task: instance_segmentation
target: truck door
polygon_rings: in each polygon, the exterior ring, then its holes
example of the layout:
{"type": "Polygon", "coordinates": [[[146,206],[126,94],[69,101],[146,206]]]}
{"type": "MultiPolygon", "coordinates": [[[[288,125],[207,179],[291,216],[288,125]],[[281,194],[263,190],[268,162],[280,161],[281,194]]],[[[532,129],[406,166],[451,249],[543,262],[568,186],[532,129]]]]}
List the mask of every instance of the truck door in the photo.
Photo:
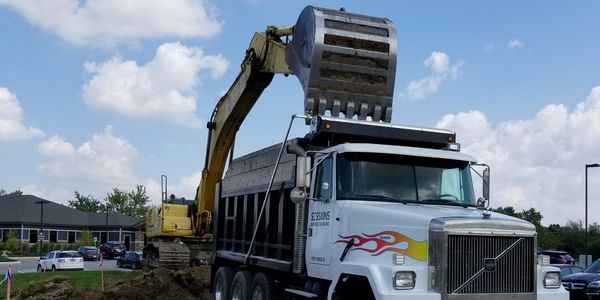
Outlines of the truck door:
{"type": "Polygon", "coordinates": [[[307,262],[312,264],[329,265],[330,263],[332,250],[331,237],[332,224],[331,219],[333,215],[332,206],[333,192],[335,188],[335,184],[333,184],[333,156],[329,154],[321,156],[316,158],[315,163],[317,167],[313,169],[311,199],[309,206],[309,220],[307,246],[307,262]]]}

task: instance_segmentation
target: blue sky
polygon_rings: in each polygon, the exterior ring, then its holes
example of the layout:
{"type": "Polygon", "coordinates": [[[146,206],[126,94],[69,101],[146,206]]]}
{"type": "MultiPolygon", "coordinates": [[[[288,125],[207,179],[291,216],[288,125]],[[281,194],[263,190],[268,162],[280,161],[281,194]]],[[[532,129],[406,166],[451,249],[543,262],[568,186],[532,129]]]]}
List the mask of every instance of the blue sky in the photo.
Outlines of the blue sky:
{"type": "MultiPolygon", "coordinates": [[[[3,169],[0,188],[10,191],[18,189],[59,202],[72,199],[74,190],[103,199],[112,187],[131,189],[137,184],[145,184],[155,202],[160,198],[160,174],[168,175],[170,192],[192,199],[204,161],[206,134],[204,125],[217,100],[233,81],[253,32],[264,30],[266,25],[293,25],[304,6],[313,5],[390,18],[396,26],[399,44],[394,103],[393,123],[454,129],[465,151],[492,165],[492,206],[536,207],[544,216],[544,224],[583,220],[584,164],[600,161],[600,36],[599,2],[590,1],[499,1],[346,1],[189,1],[137,1],[125,5],[122,1],[74,0],[48,1],[0,0],[0,164],[3,169]]],[[[281,141],[291,114],[303,112],[303,93],[296,78],[275,78],[242,126],[235,146],[238,156],[281,141]]],[[[600,169],[590,169],[590,211],[600,211],[600,169]]],[[[301,136],[308,128],[297,124],[292,132],[301,136]]],[[[590,222],[600,221],[596,215],[590,215],[590,222]]]]}

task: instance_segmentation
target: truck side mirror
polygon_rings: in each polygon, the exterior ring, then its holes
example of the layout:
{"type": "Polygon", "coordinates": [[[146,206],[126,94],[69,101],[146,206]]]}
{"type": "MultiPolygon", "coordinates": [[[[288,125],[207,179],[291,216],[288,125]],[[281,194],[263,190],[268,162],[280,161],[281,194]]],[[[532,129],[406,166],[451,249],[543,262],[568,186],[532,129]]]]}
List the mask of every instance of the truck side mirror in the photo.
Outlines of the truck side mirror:
{"type": "Polygon", "coordinates": [[[310,183],[311,177],[309,172],[310,168],[311,158],[307,156],[299,156],[297,157],[296,168],[296,186],[299,187],[310,187],[310,183]]]}
{"type": "Polygon", "coordinates": [[[488,202],[489,204],[490,196],[490,171],[489,167],[485,166],[487,167],[483,170],[483,196],[488,202]]]}

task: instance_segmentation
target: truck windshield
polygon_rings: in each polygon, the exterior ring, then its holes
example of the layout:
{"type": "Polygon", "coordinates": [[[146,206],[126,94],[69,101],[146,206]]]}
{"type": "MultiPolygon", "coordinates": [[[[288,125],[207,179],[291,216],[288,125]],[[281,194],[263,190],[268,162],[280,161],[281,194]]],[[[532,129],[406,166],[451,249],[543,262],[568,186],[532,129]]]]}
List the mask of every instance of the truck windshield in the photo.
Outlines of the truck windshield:
{"type": "Polygon", "coordinates": [[[375,201],[412,202],[426,204],[452,205],[463,206],[475,206],[475,202],[469,166],[468,162],[452,160],[369,153],[344,153],[337,156],[337,200],[370,200],[375,201]]]}

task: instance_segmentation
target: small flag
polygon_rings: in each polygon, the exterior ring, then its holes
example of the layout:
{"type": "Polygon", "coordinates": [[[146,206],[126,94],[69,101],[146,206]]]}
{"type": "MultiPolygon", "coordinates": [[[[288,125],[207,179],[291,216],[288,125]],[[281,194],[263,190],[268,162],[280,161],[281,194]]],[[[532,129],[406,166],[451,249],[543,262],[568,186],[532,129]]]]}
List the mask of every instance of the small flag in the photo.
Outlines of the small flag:
{"type": "Polygon", "coordinates": [[[11,285],[12,268],[13,267],[9,266],[5,274],[5,278],[1,281],[0,280],[0,285],[2,284],[6,281],[7,284],[7,288],[10,289],[11,285]]]}
{"type": "Polygon", "coordinates": [[[103,269],[103,256],[101,251],[100,254],[100,261],[99,268],[102,269],[103,269]]]}
{"type": "Polygon", "coordinates": [[[10,300],[11,288],[12,267],[10,266],[9,266],[5,274],[5,278],[0,282],[0,286],[5,280],[7,282],[7,286],[6,297],[7,300],[10,300]]]}

